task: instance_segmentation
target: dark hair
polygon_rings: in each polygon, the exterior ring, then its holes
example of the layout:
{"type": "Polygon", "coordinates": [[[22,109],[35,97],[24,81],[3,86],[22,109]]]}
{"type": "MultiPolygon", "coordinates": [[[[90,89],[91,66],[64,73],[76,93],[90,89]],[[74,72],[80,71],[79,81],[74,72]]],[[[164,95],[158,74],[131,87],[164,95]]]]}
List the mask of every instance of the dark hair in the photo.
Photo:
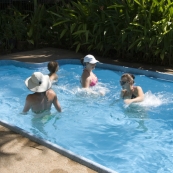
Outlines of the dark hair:
{"type": "Polygon", "coordinates": [[[80,60],[82,65],[85,66],[84,59],[85,58],[81,58],[80,60]]]}
{"type": "Polygon", "coordinates": [[[133,79],[134,81],[135,77],[134,75],[129,73],[129,74],[133,79]]]}
{"type": "Polygon", "coordinates": [[[124,73],[121,77],[121,79],[125,77],[127,78],[127,80],[133,84],[134,84],[134,82],[135,76],[132,74],[128,73],[124,73]]]}
{"type": "Polygon", "coordinates": [[[54,61],[50,61],[47,66],[49,71],[51,72],[49,73],[55,73],[57,69],[58,65],[58,62],[54,61]]]}

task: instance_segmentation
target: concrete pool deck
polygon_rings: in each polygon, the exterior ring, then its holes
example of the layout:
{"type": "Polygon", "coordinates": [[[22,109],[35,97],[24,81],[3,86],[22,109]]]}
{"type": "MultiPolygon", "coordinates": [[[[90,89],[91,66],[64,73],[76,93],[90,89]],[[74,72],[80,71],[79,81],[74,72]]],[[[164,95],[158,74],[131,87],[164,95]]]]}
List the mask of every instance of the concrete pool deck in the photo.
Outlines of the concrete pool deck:
{"type": "MultiPolygon", "coordinates": [[[[0,172],[3,173],[31,173],[29,172],[36,173],[96,173],[92,170],[91,169],[65,157],[54,151],[49,149],[22,136],[0,125],[0,172]]],[[[51,48],[46,48],[42,49],[16,53],[0,56],[0,60],[9,60],[9,59],[26,62],[35,63],[47,62],[51,60],[65,59],[69,59],[73,58],[78,59],[84,56],[83,54],[77,53],[67,50],[51,48]]],[[[95,57],[104,63],[119,65],[141,69],[156,71],[169,73],[173,75],[173,69],[164,67],[135,64],[121,62],[114,60],[103,59],[97,56],[95,57]]]]}

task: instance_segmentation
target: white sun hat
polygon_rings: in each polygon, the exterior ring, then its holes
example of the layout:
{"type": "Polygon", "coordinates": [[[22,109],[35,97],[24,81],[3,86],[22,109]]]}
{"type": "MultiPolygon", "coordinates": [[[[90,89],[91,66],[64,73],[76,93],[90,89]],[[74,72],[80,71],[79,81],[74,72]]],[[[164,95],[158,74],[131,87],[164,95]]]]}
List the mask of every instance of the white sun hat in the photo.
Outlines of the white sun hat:
{"type": "Polygon", "coordinates": [[[89,54],[90,55],[86,55],[84,58],[84,62],[87,62],[91,64],[94,64],[100,61],[96,60],[94,56],[89,54]]]}
{"type": "Polygon", "coordinates": [[[35,72],[31,75],[33,76],[28,77],[25,81],[25,83],[28,89],[34,92],[44,92],[48,90],[51,86],[51,83],[48,75],[44,75],[40,72],[35,72]]]}

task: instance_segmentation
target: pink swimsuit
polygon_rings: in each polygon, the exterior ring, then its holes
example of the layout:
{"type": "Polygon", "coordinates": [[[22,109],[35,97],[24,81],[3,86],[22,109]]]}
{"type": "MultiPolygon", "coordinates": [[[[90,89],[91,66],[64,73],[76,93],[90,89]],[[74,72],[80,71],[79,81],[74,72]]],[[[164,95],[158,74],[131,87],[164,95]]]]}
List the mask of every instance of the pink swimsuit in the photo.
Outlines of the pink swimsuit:
{"type": "Polygon", "coordinates": [[[98,81],[97,76],[95,80],[93,78],[91,81],[90,86],[95,86],[98,81]]]}
{"type": "MultiPolygon", "coordinates": [[[[90,81],[90,86],[95,86],[98,81],[97,77],[96,76],[95,74],[95,76],[96,78],[92,78],[91,83],[90,81]]],[[[88,71],[89,70],[83,69],[85,70],[90,74],[88,71]]]]}

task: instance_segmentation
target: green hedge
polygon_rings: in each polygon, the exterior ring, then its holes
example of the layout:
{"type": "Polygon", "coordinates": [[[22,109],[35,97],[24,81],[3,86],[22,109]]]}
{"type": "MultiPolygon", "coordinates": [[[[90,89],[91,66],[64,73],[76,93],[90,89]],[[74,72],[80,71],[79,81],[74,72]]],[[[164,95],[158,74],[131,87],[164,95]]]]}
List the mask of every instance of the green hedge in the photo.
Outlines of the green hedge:
{"type": "MultiPolygon", "coordinates": [[[[23,15],[13,9],[13,10],[24,23],[26,27],[25,35],[23,38],[36,47],[41,43],[46,43],[51,44],[68,49],[74,49],[76,52],[81,51],[88,53],[90,52],[105,57],[110,57],[114,59],[121,59],[133,62],[142,62],[163,65],[172,65],[173,55],[172,49],[173,45],[173,2],[169,0],[93,0],[82,0],[78,1],[72,1],[47,7],[38,4],[35,12],[29,13],[27,15],[23,15]]],[[[1,38],[5,38],[3,36],[2,27],[0,29],[1,38]]],[[[1,15],[1,20],[3,20],[1,15]]]]}
{"type": "Polygon", "coordinates": [[[172,60],[173,32],[172,28],[173,8],[173,2],[170,0],[111,0],[107,1],[93,0],[82,0],[84,1],[72,2],[68,6],[58,7],[53,11],[49,11],[53,19],[53,27],[56,32],[56,37],[64,43],[68,47],[75,47],[76,51],[94,51],[104,56],[110,56],[113,58],[125,59],[131,61],[144,62],[156,64],[172,65],[172,60]]]}

